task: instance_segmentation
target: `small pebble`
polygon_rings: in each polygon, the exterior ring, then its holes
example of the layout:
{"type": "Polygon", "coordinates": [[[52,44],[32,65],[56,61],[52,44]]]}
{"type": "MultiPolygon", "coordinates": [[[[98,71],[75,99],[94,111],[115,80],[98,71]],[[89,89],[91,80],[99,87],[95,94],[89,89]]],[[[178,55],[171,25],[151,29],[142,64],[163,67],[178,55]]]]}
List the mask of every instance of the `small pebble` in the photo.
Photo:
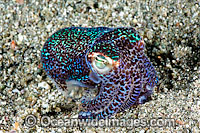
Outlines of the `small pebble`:
{"type": "Polygon", "coordinates": [[[46,104],[42,104],[43,109],[44,108],[48,108],[49,106],[47,103],[46,104]]]}
{"type": "Polygon", "coordinates": [[[47,89],[51,89],[50,85],[49,85],[45,82],[44,81],[38,84],[39,89],[40,87],[43,88],[47,89]]]}
{"type": "Polygon", "coordinates": [[[15,93],[19,93],[21,92],[17,89],[13,89],[15,90],[13,90],[11,91],[15,93]]]}

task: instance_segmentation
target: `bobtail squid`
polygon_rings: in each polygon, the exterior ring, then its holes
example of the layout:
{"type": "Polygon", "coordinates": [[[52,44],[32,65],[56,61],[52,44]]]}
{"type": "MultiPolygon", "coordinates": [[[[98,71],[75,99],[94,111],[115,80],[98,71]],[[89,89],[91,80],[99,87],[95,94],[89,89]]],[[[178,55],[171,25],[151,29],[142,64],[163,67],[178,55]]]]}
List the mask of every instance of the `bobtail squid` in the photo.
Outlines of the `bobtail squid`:
{"type": "Polygon", "coordinates": [[[79,114],[79,118],[91,118],[104,119],[131,107],[131,106],[141,104],[145,102],[149,96],[153,93],[153,89],[158,81],[155,69],[147,57],[144,53],[144,43],[139,35],[134,28],[117,28],[97,27],[93,28],[73,27],[65,28],[58,31],[48,38],[43,47],[41,54],[41,58],[43,66],[47,74],[55,83],[58,87],[65,92],[68,90],[68,85],[71,84],[84,87],[97,88],[99,91],[95,98],[83,98],[81,101],[82,110],[79,114]]]}

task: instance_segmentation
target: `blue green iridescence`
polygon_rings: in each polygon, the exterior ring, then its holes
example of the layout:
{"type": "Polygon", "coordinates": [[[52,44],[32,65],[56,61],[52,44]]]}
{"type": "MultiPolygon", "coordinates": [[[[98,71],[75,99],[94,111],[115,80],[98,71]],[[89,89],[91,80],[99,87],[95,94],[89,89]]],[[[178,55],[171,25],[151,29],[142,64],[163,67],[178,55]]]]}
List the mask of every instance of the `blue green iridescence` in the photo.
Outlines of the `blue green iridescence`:
{"type": "Polygon", "coordinates": [[[67,81],[73,80],[81,82],[82,84],[100,89],[98,96],[91,100],[82,100],[82,107],[86,110],[79,114],[79,118],[94,118],[103,119],[128,108],[133,105],[141,104],[151,93],[152,89],[158,81],[154,67],[152,65],[144,53],[144,46],[140,36],[136,32],[134,28],[114,28],[100,27],[92,28],[70,27],[58,31],[47,39],[41,52],[41,58],[43,67],[51,79],[63,90],[67,90],[67,81]],[[100,72],[107,66],[107,56],[113,60],[118,61],[118,65],[109,66],[108,73],[100,72]],[[95,62],[93,62],[94,59],[90,56],[94,53],[99,53],[99,55],[95,62]],[[101,70],[93,70],[95,69],[94,64],[101,70]],[[140,93],[142,89],[143,93],[140,93]]]}
{"type": "MultiPolygon", "coordinates": [[[[43,48],[42,53],[42,60],[47,59],[54,61],[58,60],[62,66],[63,64],[65,70],[69,70],[78,67],[76,68],[80,68],[80,66],[76,66],[76,64],[73,64],[73,66],[66,64],[72,64],[72,63],[77,60],[71,59],[74,57],[67,54],[65,53],[73,54],[73,53],[77,55],[83,56],[83,50],[84,50],[86,54],[86,50],[90,47],[89,46],[93,44],[95,40],[102,32],[106,32],[112,29],[103,27],[95,28],[89,28],[75,27],[71,27],[73,28],[68,28],[62,29],[59,31],[55,33],[49,38],[48,38],[46,43],[46,47],[43,48]],[[83,49],[84,44],[86,47],[86,49],[83,49]],[[50,48],[51,52],[51,55],[50,53],[48,48],[50,48]],[[66,57],[69,60],[67,61],[66,62],[66,57]],[[53,57],[52,55],[53,53],[53,57]]],[[[81,74],[76,76],[70,75],[70,78],[68,74],[68,80],[74,79],[75,80],[87,80],[89,76],[85,75],[81,75],[81,74]]],[[[53,71],[54,67],[46,67],[48,66],[50,62],[48,61],[43,61],[43,65],[47,72],[48,71],[53,71]]],[[[59,78],[59,74],[57,74],[53,76],[56,78],[59,78]]],[[[58,68],[61,69],[63,69],[63,67],[58,68]]],[[[62,74],[64,73],[64,69],[63,71],[62,74]]]]}

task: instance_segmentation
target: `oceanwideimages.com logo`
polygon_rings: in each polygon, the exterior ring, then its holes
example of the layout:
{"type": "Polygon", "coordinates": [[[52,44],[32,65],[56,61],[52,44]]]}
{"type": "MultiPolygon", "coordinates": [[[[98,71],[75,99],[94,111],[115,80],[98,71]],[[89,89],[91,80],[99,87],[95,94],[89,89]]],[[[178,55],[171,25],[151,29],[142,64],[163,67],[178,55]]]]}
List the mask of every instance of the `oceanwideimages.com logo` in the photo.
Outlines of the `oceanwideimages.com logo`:
{"type": "Polygon", "coordinates": [[[103,120],[103,119],[98,120],[94,119],[71,119],[73,118],[65,119],[51,119],[51,117],[47,116],[43,116],[39,119],[37,119],[37,117],[33,115],[27,115],[24,122],[27,127],[31,128],[37,125],[43,127],[87,127],[85,126],[90,127],[150,127],[148,126],[155,127],[175,127],[176,125],[176,123],[174,119],[149,119],[151,120],[143,119],[107,119],[103,120]]]}

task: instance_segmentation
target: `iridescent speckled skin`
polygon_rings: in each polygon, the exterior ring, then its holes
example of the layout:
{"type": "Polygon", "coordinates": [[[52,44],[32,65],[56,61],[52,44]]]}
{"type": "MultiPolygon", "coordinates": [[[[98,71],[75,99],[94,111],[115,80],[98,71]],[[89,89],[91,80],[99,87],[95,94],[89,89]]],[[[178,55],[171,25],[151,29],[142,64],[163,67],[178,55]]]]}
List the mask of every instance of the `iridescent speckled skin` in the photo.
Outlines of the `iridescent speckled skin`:
{"type": "Polygon", "coordinates": [[[48,75],[57,85],[61,90],[67,91],[67,84],[72,83],[80,86],[95,87],[99,89],[98,95],[93,99],[86,98],[81,101],[83,109],[79,114],[79,118],[92,118],[103,119],[111,116],[116,113],[123,111],[131,106],[144,103],[148,97],[152,94],[154,87],[158,81],[155,70],[149,60],[144,53],[144,45],[141,38],[133,28],[110,28],[104,27],[90,28],[73,27],[62,29],[53,34],[46,42],[42,50],[41,57],[43,67],[46,71],[48,75]],[[101,66],[103,61],[103,67],[101,66]]]}

